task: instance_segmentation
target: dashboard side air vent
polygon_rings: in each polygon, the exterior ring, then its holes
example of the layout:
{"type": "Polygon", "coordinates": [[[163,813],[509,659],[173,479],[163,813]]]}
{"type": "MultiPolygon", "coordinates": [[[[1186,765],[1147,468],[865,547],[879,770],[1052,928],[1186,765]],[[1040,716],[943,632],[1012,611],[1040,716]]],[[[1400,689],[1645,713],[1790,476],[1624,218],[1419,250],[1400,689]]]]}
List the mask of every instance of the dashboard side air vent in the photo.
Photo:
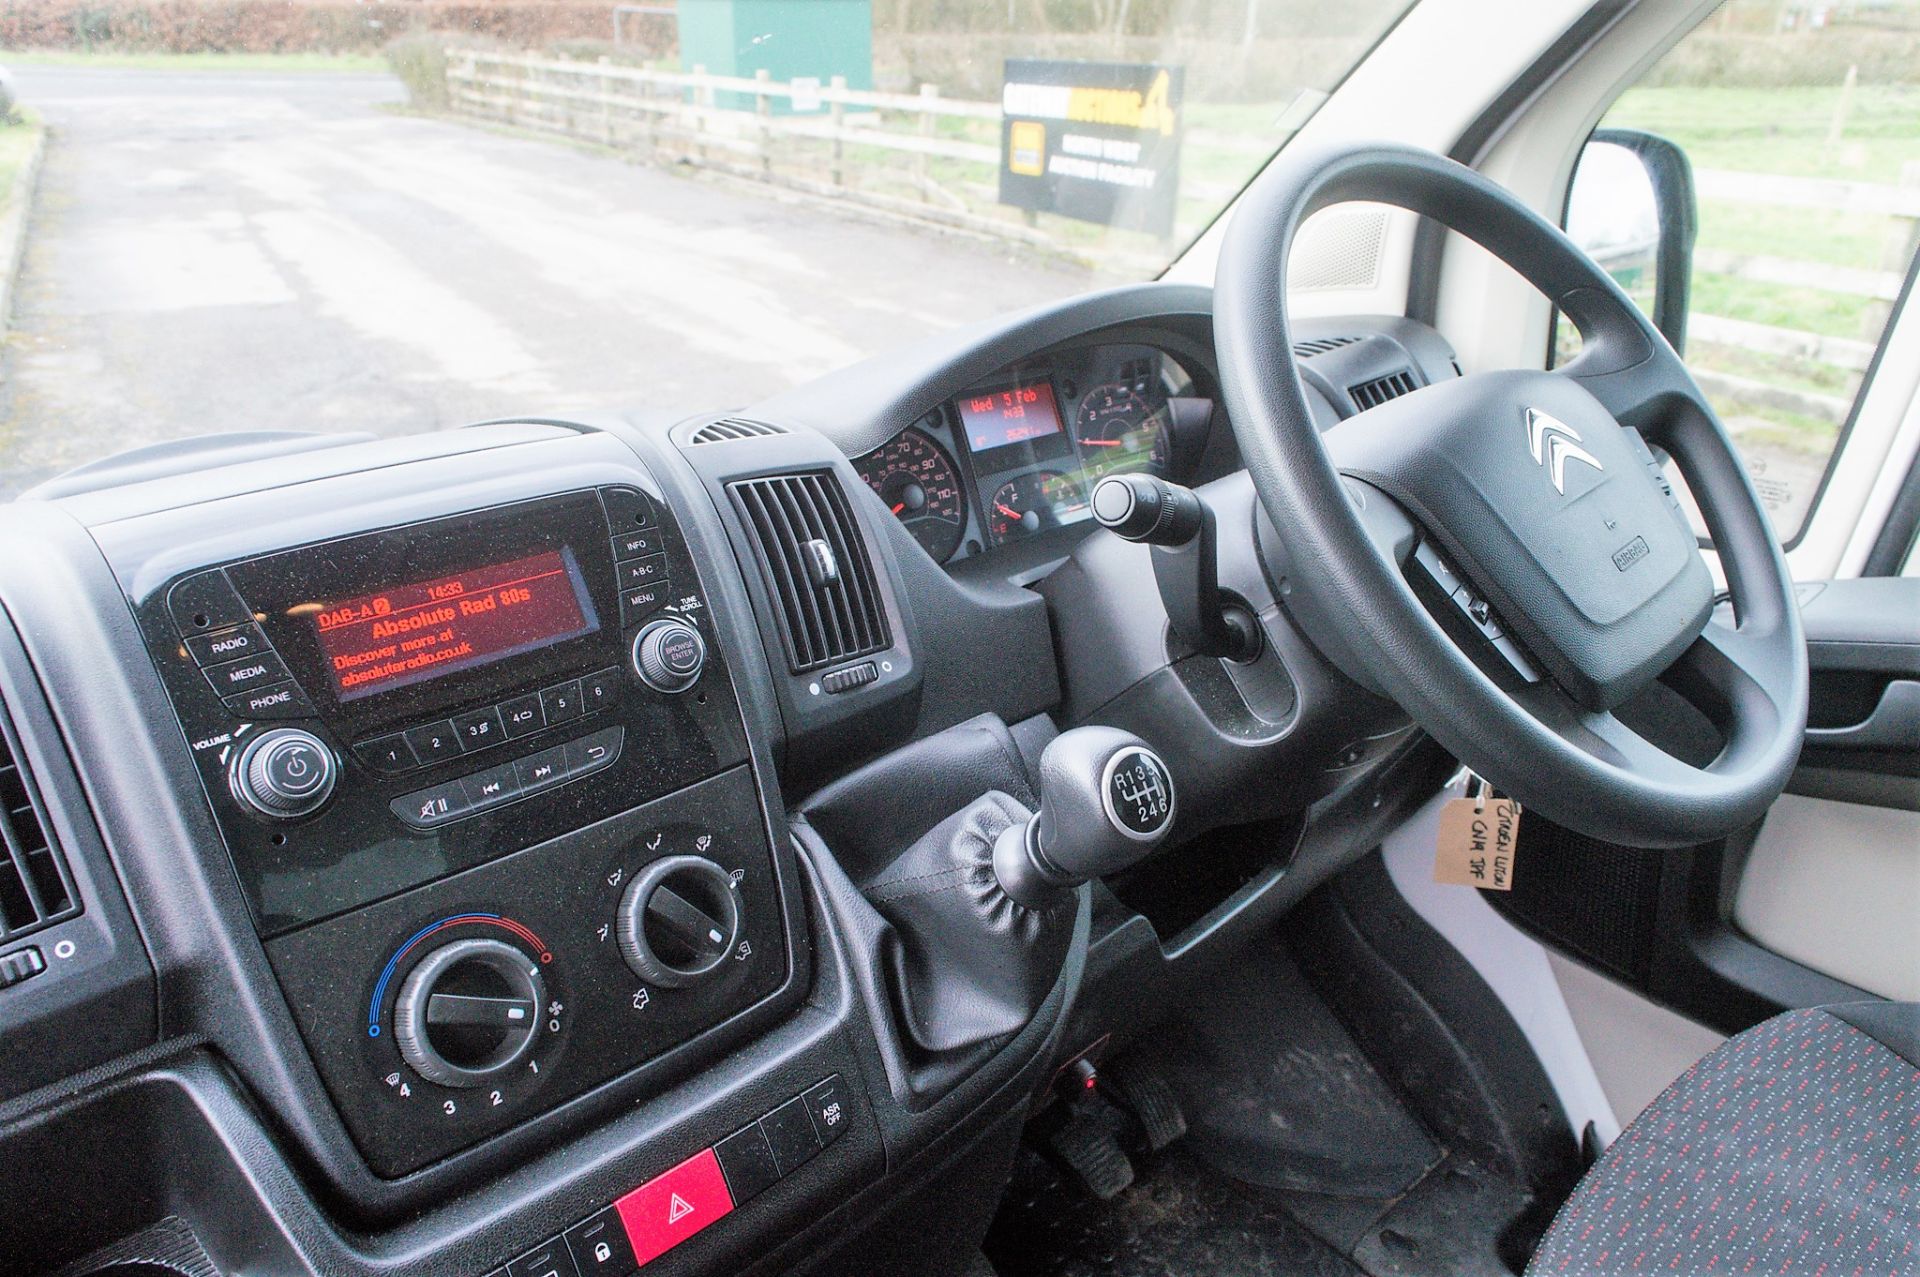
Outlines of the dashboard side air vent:
{"type": "Polygon", "coordinates": [[[864,539],[841,484],[832,472],[823,470],[738,481],[727,488],[754,541],[769,591],[774,600],[791,672],[798,674],[887,648],[892,643],[888,622],[864,539]]]}
{"type": "Polygon", "coordinates": [[[62,857],[50,843],[50,826],[24,765],[24,755],[0,704],[0,842],[4,842],[4,854],[0,854],[0,943],[81,912],[62,857]]]}
{"type": "Polygon", "coordinates": [[[1364,411],[1411,392],[1417,387],[1409,370],[1403,369],[1350,387],[1348,393],[1357,409],[1364,411]]]}
{"type": "Polygon", "coordinates": [[[723,418],[708,424],[695,431],[688,441],[692,445],[698,445],[788,434],[783,428],[772,424],[744,418],[723,418]]]}
{"type": "Polygon", "coordinates": [[[1358,342],[1362,338],[1352,335],[1303,340],[1295,343],[1291,347],[1294,357],[1305,359],[1358,342]]]}

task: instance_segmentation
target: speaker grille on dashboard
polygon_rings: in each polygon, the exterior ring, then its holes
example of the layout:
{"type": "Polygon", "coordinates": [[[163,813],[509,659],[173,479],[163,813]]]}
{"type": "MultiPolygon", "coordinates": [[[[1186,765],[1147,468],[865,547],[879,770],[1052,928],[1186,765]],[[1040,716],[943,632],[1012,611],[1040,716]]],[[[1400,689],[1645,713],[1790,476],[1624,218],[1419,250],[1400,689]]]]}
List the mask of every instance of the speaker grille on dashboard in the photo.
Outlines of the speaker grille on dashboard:
{"type": "Polygon", "coordinates": [[[739,481],[727,487],[753,539],[768,590],[773,597],[791,672],[797,674],[887,648],[892,640],[864,539],[841,485],[832,472],[824,470],[739,481]]]}
{"type": "Polygon", "coordinates": [[[58,851],[52,846],[48,822],[38,802],[17,743],[0,704],[0,843],[4,843],[4,854],[0,854],[0,941],[5,941],[78,913],[78,902],[58,851]]]}

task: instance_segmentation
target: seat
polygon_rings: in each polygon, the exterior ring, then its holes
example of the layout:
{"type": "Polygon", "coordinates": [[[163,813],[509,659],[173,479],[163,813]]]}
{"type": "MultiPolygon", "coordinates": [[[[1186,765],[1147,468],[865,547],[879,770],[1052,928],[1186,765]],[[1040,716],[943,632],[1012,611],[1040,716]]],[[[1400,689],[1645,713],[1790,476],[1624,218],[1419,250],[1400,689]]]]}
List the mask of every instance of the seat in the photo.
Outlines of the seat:
{"type": "Polygon", "coordinates": [[[1920,1273],[1920,1004],[1872,1002],[1790,1011],[1737,1035],[1696,1063],[1634,1120],[1582,1180],[1558,1214],[1526,1270],[1534,1274],[1721,1273],[1860,1275],[1867,1277],[1920,1273]]]}

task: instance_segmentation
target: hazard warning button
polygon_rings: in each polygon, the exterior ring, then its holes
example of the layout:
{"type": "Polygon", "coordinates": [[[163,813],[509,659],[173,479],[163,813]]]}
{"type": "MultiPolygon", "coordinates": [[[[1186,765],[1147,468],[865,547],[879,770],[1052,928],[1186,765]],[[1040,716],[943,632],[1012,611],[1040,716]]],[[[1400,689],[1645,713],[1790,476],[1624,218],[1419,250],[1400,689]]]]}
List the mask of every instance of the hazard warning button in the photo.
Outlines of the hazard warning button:
{"type": "Polygon", "coordinates": [[[619,1198],[615,1206],[630,1241],[636,1263],[644,1265],[732,1211],[735,1206],[714,1151],[709,1148],[619,1198]]]}

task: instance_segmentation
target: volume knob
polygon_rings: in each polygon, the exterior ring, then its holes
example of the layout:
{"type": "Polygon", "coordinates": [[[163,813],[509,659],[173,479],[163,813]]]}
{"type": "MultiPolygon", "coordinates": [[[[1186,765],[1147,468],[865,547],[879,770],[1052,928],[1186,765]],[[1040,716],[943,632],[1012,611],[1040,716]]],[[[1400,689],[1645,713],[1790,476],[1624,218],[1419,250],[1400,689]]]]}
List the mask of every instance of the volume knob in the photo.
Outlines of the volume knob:
{"type": "Polygon", "coordinates": [[[295,728],[276,728],[263,733],[248,744],[235,759],[229,770],[230,789],[243,807],[260,816],[276,820],[294,820],[318,810],[328,801],[337,780],[337,762],[331,749],[314,734],[295,728]]]}
{"type": "Polygon", "coordinates": [[[679,693],[691,687],[699,678],[706,660],[705,644],[698,631],[683,621],[662,619],[650,623],[635,638],[632,651],[635,669],[648,686],[662,693],[679,693]]]}

